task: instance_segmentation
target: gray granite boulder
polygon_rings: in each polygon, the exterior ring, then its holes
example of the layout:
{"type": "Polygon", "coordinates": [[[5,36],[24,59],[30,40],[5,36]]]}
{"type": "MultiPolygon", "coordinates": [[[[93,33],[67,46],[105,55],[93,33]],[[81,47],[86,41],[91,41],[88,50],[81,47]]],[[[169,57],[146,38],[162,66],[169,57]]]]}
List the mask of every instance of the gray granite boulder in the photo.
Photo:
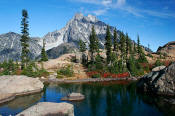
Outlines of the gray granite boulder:
{"type": "Polygon", "coordinates": [[[85,99],[85,96],[80,93],[73,93],[69,94],[69,95],[62,98],[61,100],[72,101],[79,101],[85,99]]]}
{"type": "Polygon", "coordinates": [[[72,104],[66,103],[57,103],[45,102],[41,102],[29,108],[18,114],[16,115],[19,116],[74,116],[74,108],[72,104]]]}
{"type": "Polygon", "coordinates": [[[23,95],[34,93],[40,92],[42,91],[44,86],[42,82],[38,79],[37,78],[33,78],[25,76],[1,76],[0,79],[0,103],[7,102],[5,101],[13,100],[11,99],[16,97],[14,96],[23,95]]]}
{"type": "Polygon", "coordinates": [[[138,90],[141,91],[145,91],[152,94],[156,94],[167,95],[175,96],[175,62],[173,63],[167,67],[162,69],[162,70],[150,72],[150,73],[146,75],[142,78],[141,78],[137,84],[138,90]]]}
{"type": "Polygon", "coordinates": [[[166,66],[159,66],[152,69],[152,71],[156,72],[157,71],[164,70],[162,69],[166,68],[166,66]]]}

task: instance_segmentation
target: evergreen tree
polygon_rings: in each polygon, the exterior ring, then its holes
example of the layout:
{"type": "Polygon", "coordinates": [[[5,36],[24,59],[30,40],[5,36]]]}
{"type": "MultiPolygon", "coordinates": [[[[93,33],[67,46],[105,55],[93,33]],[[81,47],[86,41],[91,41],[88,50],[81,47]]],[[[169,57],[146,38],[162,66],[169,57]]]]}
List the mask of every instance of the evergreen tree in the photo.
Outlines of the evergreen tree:
{"type": "Polygon", "coordinates": [[[111,37],[110,28],[108,25],[107,27],[105,40],[106,40],[105,46],[107,59],[107,63],[109,64],[111,60],[111,52],[112,44],[111,37]]]}
{"type": "Polygon", "coordinates": [[[117,35],[117,31],[118,30],[114,29],[114,36],[113,40],[114,44],[114,47],[113,51],[118,52],[118,48],[117,35]]]}
{"type": "Polygon", "coordinates": [[[136,43],[132,44],[134,45],[133,49],[133,53],[135,57],[136,52],[137,54],[136,43]]]}
{"type": "Polygon", "coordinates": [[[142,49],[140,45],[140,39],[138,34],[137,41],[137,51],[138,55],[141,54],[142,49]]]}
{"type": "Polygon", "coordinates": [[[91,50],[89,50],[91,54],[91,59],[94,63],[94,54],[95,52],[99,52],[99,42],[97,37],[96,34],[94,27],[93,25],[92,27],[92,31],[90,35],[90,40],[89,49],[91,50]]]}
{"type": "Polygon", "coordinates": [[[79,46],[80,52],[85,52],[86,50],[86,46],[85,42],[83,42],[80,38],[79,42],[79,46]]]}
{"type": "Polygon", "coordinates": [[[28,23],[28,14],[26,10],[22,10],[22,14],[21,29],[22,29],[21,32],[22,33],[21,40],[20,39],[22,48],[21,59],[21,69],[24,69],[27,65],[29,61],[29,46],[28,42],[29,40],[29,34],[28,30],[29,32],[28,23]]]}
{"type": "Polygon", "coordinates": [[[120,47],[121,55],[122,69],[120,70],[124,71],[125,70],[126,58],[126,42],[125,37],[122,31],[120,34],[120,47]]]}
{"type": "Polygon", "coordinates": [[[41,61],[48,61],[48,57],[46,52],[45,49],[45,43],[43,39],[43,47],[41,53],[41,61]]]}
{"type": "Polygon", "coordinates": [[[140,40],[138,35],[137,44],[137,51],[139,59],[137,60],[141,63],[147,63],[148,62],[146,58],[144,53],[140,44],[140,40]]]}

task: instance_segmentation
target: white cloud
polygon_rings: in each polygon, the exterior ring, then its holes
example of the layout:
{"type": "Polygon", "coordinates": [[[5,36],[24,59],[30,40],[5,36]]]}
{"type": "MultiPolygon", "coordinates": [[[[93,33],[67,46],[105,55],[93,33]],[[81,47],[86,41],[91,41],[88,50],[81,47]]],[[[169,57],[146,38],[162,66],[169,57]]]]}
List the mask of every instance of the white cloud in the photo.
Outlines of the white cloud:
{"type": "Polygon", "coordinates": [[[126,1],[127,0],[117,0],[117,6],[120,7],[124,5],[125,5],[126,1]]]}
{"type": "MultiPolygon", "coordinates": [[[[169,12],[165,12],[155,11],[147,9],[148,10],[143,9],[139,9],[135,7],[133,7],[127,4],[127,0],[70,0],[73,1],[91,4],[98,5],[102,7],[101,9],[92,11],[92,13],[93,13],[97,15],[103,15],[105,13],[110,9],[120,9],[118,10],[124,11],[138,17],[145,17],[143,16],[147,15],[163,18],[168,18],[170,17],[175,18],[175,13],[169,12]]],[[[168,7],[164,7],[166,8],[162,8],[164,9],[168,9],[168,7]]]]}
{"type": "Polygon", "coordinates": [[[98,16],[101,15],[102,15],[107,12],[107,9],[99,9],[101,10],[97,10],[93,11],[94,14],[98,16]]]}

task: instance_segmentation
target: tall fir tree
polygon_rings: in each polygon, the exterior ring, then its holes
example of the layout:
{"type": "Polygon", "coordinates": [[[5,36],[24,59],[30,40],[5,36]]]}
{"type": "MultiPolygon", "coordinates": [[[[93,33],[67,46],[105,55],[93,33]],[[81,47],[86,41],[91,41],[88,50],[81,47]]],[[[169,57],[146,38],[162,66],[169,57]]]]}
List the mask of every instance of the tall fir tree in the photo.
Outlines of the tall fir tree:
{"type": "Polygon", "coordinates": [[[41,53],[41,61],[48,61],[48,57],[46,52],[45,49],[45,41],[43,39],[43,47],[41,53]]]}
{"type": "Polygon", "coordinates": [[[118,36],[117,38],[117,31],[115,27],[114,32],[113,36],[114,35],[113,39],[114,47],[113,51],[118,52],[118,44],[117,40],[118,36]]]}
{"type": "Polygon", "coordinates": [[[94,26],[92,26],[92,31],[90,35],[90,39],[89,50],[91,54],[91,61],[94,61],[94,53],[99,52],[99,43],[98,38],[95,31],[94,26]]]}
{"type": "Polygon", "coordinates": [[[126,62],[126,43],[125,36],[123,32],[121,32],[120,35],[120,45],[121,57],[120,55],[122,64],[122,69],[120,70],[124,71],[126,62]]]}
{"type": "Polygon", "coordinates": [[[138,56],[140,54],[142,49],[140,45],[140,39],[138,34],[137,41],[137,50],[138,56]]]}
{"type": "Polygon", "coordinates": [[[27,65],[29,61],[29,43],[28,45],[29,37],[29,31],[28,33],[29,30],[28,25],[29,27],[28,22],[29,24],[28,19],[28,14],[26,10],[22,10],[22,14],[21,29],[21,34],[22,32],[21,41],[20,39],[22,48],[21,59],[21,69],[24,69],[27,65]]]}
{"type": "Polygon", "coordinates": [[[140,39],[138,35],[137,42],[137,49],[138,57],[138,61],[141,63],[147,63],[148,62],[145,56],[145,53],[144,53],[140,44],[140,39]]]}
{"type": "Polygon", "coordinates": [[[107,60],[107,64],[109,64],[111,60],[112,46],[111,35],[110,31],[110,27],[108,25],[107,27],[106,34],[105,40],[106,40],[105,45],[107,60]]]}
{"type": "Polygon", "coordinates": [[[80,52],[85,52],[87,48],[86,49],[86,45],[85,42],[80,39],[79,42],[79,48],[80,52]]]}

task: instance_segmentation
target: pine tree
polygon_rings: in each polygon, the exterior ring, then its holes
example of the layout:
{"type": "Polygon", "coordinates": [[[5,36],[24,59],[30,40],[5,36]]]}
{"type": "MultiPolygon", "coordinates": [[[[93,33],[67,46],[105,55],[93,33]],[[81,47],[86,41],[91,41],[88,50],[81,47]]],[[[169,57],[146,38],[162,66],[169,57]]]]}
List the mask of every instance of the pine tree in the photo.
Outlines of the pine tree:
{"type": "Polygon", "coordinates": [[[86,50],[86,46],[85,42],[83,42],[80,38],[79,42],[79,46],[80,52],[85,52],[86,50]]]}
{"type": "Polygon", "coordinates": [[[113,51],[118,52],[118,47],[117,36],[117,32],[115,27],[114,32],[114,38],[113,36],[114,47],[113,51]]]}
{"type": "Polygon", "coordinates": [[[105,40],[106,40],[105,46],[107,59],[107,63],[109,64],[111,60],[111,52],[112,44],[111,37],[110,28],[108,25],[107,27],[105,40]]]}
{"type": "Polygon", "coordinates": [[[43,47],[41,53],[41,61],[48,61],[48,57],[46,52],[45,49],[45,43],[43,39],[43,47]]]}
{"type": "Polygon", "coordinates": [[[95,30],[93,25],[92,27],[92,31],[90,35],[90,40],[89,49],[91,50],[89,50],[91,54],[91,61],[95,62],[94,61],[94,53],[99,52],[99,43],[95,30]]]}
{"type": "Polygon", "coordinates": [[[21,32],[22,33],[21,40],[20,39],[22,48],[21,59],[21,69],[24,69],[27,65],[29,61],[29,46],[28,42],[29,40],[29,34],[28,30],[29,32],[28,23],[28,14],[26,10],[22,10],[22,14],[21,29],[22,29],[21,32]]]}

